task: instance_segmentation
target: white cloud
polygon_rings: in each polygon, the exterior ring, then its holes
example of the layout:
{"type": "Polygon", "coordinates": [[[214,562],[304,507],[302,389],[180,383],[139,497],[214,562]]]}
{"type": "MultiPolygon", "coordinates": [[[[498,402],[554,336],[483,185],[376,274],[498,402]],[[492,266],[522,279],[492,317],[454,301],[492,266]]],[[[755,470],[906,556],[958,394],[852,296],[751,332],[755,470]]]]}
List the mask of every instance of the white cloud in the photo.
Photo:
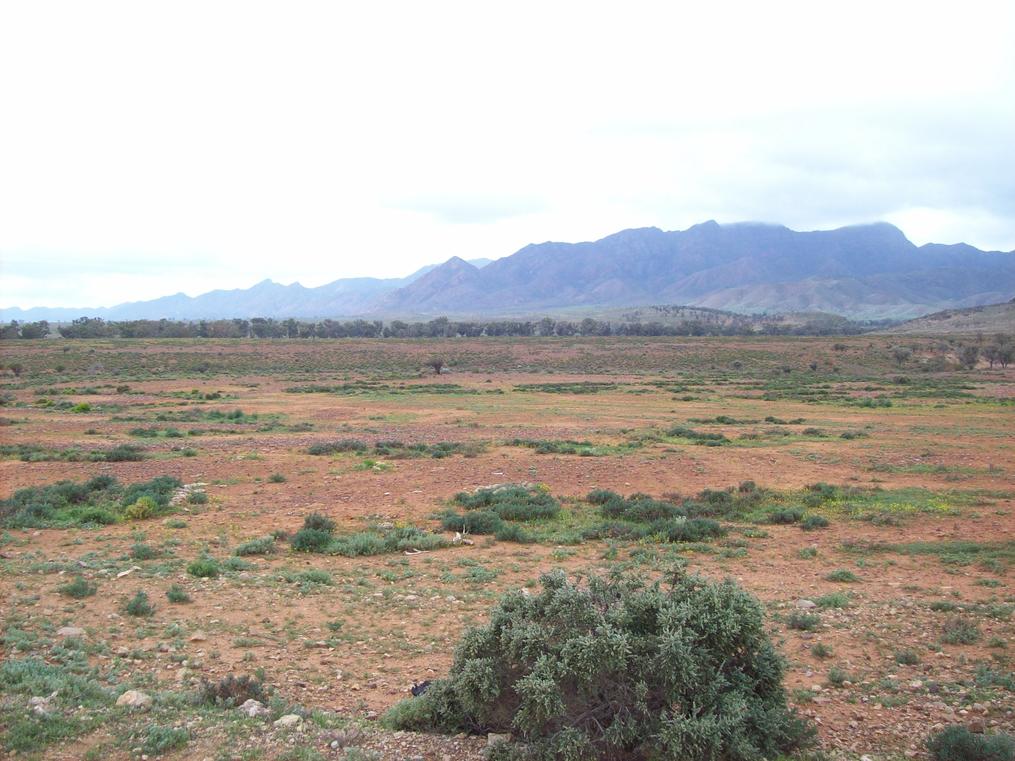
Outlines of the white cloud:
{"type": "Polygon", "coordinates": [[[920,243],[937,234],[991,248],[1015,249],[1015,51],[1015,7],[1010,3],[713,3],[477,3],[45,2],[0,5],[0,304],[88,305],[250,284],[265,277],[314,285],[350,275],[398,276],[452,255],[499,257],[537,240],[588,240],[630,226],[683,227],[704,220],[762,219],[805,229],[888,218],[920,243]]]}

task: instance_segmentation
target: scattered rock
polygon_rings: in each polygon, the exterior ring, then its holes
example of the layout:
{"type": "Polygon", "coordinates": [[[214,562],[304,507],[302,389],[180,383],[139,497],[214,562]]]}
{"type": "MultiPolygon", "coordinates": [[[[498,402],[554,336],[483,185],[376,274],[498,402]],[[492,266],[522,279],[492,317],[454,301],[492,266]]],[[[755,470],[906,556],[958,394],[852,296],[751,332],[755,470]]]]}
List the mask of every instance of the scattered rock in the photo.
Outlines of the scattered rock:
{"type": "Polygon", "coordinates": [[[487,738],[487,746],[490,747],[503,743],[510,742],[512,738],[511,733],[488,733],[487,738]]]}
{"type": "Polygon", "coordinates": [[[51,702],[57,695],[59,691],[55,691],[45,697],[37,696],[31,697],[28,702],[28,707],[32,712],[41,716],[45,716],[52,712],[53,708],[51,702]]]}
{"type": "Polygon", "coordinates": [[[796,601],[796,608],[801,609],[812,609],[817,607],[817,605],[814,601],[807,599],[800,599],[796,601]]]}
{"type": "Polygon", "coordinates": [[[199,630],[194,632],[188,639],[192,642],[202,642],[207,640],[207,636],[204,632],[199,630]]]}
{"type": "Polygon", "coordinates": [[[264,704],[254,699],[249,699],[236,709],[250,718],[258,717],[270,714],[270,710],[264,704]]]}
{"type": "Polygon", "coordinates": [[[56,632],[58,636],[67,638],[74,637],[81,637],[85,636],[85,630],[79,627],[67,626],[59,628],[56,632]]]}
{"type": "Polygon", "coordinates": [[[274,722],[274,726],[280,728],[296,728],[303,724],[303,718],[296,714],[288,714],[281,717],[274,722]]]}
{"type": "Polygon", "coordinates": [[[116,706],[125,706],[132,709],[138,708],[143,709],[149,708],[152,704],[152,697],[146,693],[136,690],[129,690],[120,695],[116,702],[116,706]]]}

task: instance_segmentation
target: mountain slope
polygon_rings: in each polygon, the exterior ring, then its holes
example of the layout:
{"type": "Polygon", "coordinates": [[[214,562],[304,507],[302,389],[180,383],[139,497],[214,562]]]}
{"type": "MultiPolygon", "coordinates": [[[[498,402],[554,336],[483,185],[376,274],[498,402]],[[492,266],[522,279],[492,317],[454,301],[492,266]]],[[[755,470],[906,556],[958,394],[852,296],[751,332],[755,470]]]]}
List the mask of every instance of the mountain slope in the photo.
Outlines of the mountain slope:
{"type": "Polygon", "coordinates": [[[999,333],[1015,333],[1015,298],[1008,302],[982,306],[936,312],[910,321],[881,332],[902,335],[924,335],[969,334],[982,333],[988,335],[999,333]]]}
{"type": "Polygon", "coordinates": [[[595,242],[572,244],[554,242],[528,246],[463,279],[457,265],[445,264],[428,274],[425,286],[421,280],[387,295],[374,311],[431,315],[443,314],[516,313],[580,306],[625,306],[672,303],[748,312],[823,311],[864,318],[910,317],[938,309],[996,302],[1015,294],[1015,255],[980,251],[967,245],[915,247],[897,228],[884,223],[814,232],[796,232],[782,226],[751,224],[723,225],[708,221],[684,231],[667,232],[654,228],[626,230],[595,242]]]}
{"type": "Polygon", "coordinates": [[[441,315],[523,316],[560,309],[633,307],[651,304],[679,304],[751,313],[801,311],[829,312],[860,319],[910,318],[936,311],[1007,301],[1015,294],[1015,253],[984,252],[965,244],[915,246],[894,226],[883,223],[801,233],[782,226],[751,223],[724,225],[709,221],[678,232],[649,228],[625,230],[593,242],[533,244],[497,261],[451,259],[438,266],[425,267],[403,279],[348,278],[315,288],[264,281],[246,290],[217,290],[193,298],[181,294],[104,309],[4,311],[4,319],[67,319],[84,314],[114,319],[269,317],[429,317],[441,315]]]}

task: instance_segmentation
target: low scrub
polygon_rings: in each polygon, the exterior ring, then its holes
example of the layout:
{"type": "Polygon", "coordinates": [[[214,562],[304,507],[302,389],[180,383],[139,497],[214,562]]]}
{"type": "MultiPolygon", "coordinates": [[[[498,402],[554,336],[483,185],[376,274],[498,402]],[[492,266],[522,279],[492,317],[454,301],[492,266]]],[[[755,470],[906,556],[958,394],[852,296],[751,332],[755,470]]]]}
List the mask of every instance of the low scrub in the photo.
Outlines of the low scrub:
{"type": "Polygon", "coordinates": [[[496,486],[481,488],[473,492],[461,492],[455,495],[451,502],[468,510],[483,510],[495,513],[504,520],[524,521],[550,519],[559,516],[561,504],[544,488],[528,484],[505,484],[496,486]]]}
{"type": "Polygon", "coordinates": [[[432,682],[425,693],[396,705],[384,718],[386,725],[400,730],[513,734],[521,743],[500,745],[493,753],[495,758],[542,759],[752,759],[779,756],[808,743],[811,728],[789,709],[782,683],[784,667],[765,634],[761,604],[730,581],[718,583],[695,577],[676,576],[667,584],[646,585],[633,577],[591,578],[586,584],[571,583],[560,570],[543,577],[540,594],[507,593],[495,609],[488,627],[468,631],[459,645],[448,678],[432,682]]]}
{"type": "Polygon", "coordinates": [[[933,761],[1015,761],[1015,738],[1007,734],[977,734],[960,725],[951,725],[935,734],[928,740],[927,748],[933,761]]]}
{"type": "Polygon", "coordinates": [[[0,445],[0,457],[28,462],[56,461],[77,462],[114,462],[137,461],[145,459],[145,454],[142,448],[131,445],[123,444],[107,449],[83,450],[75,447],[60,449],[27,444],[0,445]]]}
{"type": "Polygon", "coordinates": [[[349,557],[368,556],[404,551],[423,551],[443,548],[450,544],[446,538],[411,526],[376,528],[349,534],[335,535],[335,522],[318,514],[311,514],[305,518],[303,527],[289,540],[294,551],[333,554],[349,557]]]}
{"type": "Polygon", "coordinates": [[[241,676],[230,675],[215,682],[202,680],[200,695],[202,702],[218,706],[228,707],[241,705],[248,700],[252,699],[264,703],[269,699],[263,683],[250,676],[245,675],[241,676]]]}
{"type": "Polygon", "coordinates": [[[169,503],[173,494],[182,484],[178,479],[164,476],[125,487],[109,476],[98,476],[85,482],[62,481],[46,486],[18,490],[7,500],[0,501],[0,525],[12,528],[41,528],[115,524],[127,520],[138,520],[168,514],[171,510],[169,503]]]}
{"type": "Polygon", "coordinates": [[[673,426],[665,432],[667,436],[673,438],[685,439],[695,444],[707,446],[721,446],[731,443],[729,438],[720,433],[703,432],[684,426],[673,426]]]}
{"type": "Polygon", "coordinates": [[[234,555],[239,556],[262,555],[266,555],[274,553],[276,548],[274,536],[269,535],[256,539],[250,540],[241,544],[235,548],[234,555]]]}
{"type": "Polygon", "coordinates": [[[351,439],[346,439],[337,441],[314,444],[307,448],[307,453],[313,455],[329,455],[349,452],[362,453],[367,451],[368,445],[363,441],[351,439]]]}

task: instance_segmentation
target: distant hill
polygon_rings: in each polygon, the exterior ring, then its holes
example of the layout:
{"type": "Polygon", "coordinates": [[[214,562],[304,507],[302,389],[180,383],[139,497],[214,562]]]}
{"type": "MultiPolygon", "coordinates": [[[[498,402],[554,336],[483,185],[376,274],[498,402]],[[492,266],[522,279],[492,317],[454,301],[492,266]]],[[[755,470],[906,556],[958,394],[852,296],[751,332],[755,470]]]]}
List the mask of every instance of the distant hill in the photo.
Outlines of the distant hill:
{"type": "Polygon", "coordinates": [[[855,319],[906,319],[946,309],[958,309],[1006,301],[1015,295],[1015,252],[984,252],[966,244],[914,246],[895,226],[881,223],[802,233],[782,226],[751,223],[723,225],[710,221],[679,232],[648,228],[626,230],[594,242],[534,244],[481,267],[456,257],[402,279],[346,279],[315,288],[264,281],[249,289],[212,292],[193,298],[182,294],[103,309],[3,311],[3,319],[70,319],[84,314],[112,319],[152,318],[297,317],[427,318],[441,315],[498,317],[525,316],[576,309],[600,310],[656,304],[673,304],[750,314],[800,312],[831,313],[855,319]]]}
{"type": "Polygon", "coordinates": [[[936,312],[901,324],[883,332],[887,333],[911,335],[924,334],[968,334],[983,333],[987,335],[998,333],[1015,333],[1015,299],[1005,303],[936,312]]]}
{"type": "Polygon", "coordinates": [[[781,226],[754,224],[720,225],[711,221],[682,231],[668,232],[653,228],[627,230],[588,244],[547,243],[531,245],[480,270],[471,270],[460,260],[452,260],[405,287],[385,295],[374,310],[379,313],[425,315],[452,314],[530,314],[567,307],[611,307],[666,303],[748,313],[775,312],[828,312],[859,319],[907,318],[949,307],[958,308],[1000,301],[1015,295],[1015,253],[985,252],[963,244],[914,246],[897,228],[885,223],[814,232],[796,232],[781,226]]]}
{"type": "MultiPolygon", "coordinates": [[[[266,279],[247,289],[215,290],[193,297],[180,293],[148,301],[130,302],[111,307],[89,307],[61,308],[37,307],[29,309],[7,308],[0,310],[3,320],[67,322],[82,316],[99,317],[109,320],[160,319],[188,320],[193,319],[219,319],[261,317],[289,317],[316,318],[360,316],[373,310],[381,297],[412,283],[442,265],[432,264],[423,267],[405,278],[384,279],[372,278],[354,278],[340,279],[318,287],[308,288],[296,283],[284,285],[266,279]]],[[[491,263],[489,258],[470,259],[469,266],[481,268],[491,263]]]]}

